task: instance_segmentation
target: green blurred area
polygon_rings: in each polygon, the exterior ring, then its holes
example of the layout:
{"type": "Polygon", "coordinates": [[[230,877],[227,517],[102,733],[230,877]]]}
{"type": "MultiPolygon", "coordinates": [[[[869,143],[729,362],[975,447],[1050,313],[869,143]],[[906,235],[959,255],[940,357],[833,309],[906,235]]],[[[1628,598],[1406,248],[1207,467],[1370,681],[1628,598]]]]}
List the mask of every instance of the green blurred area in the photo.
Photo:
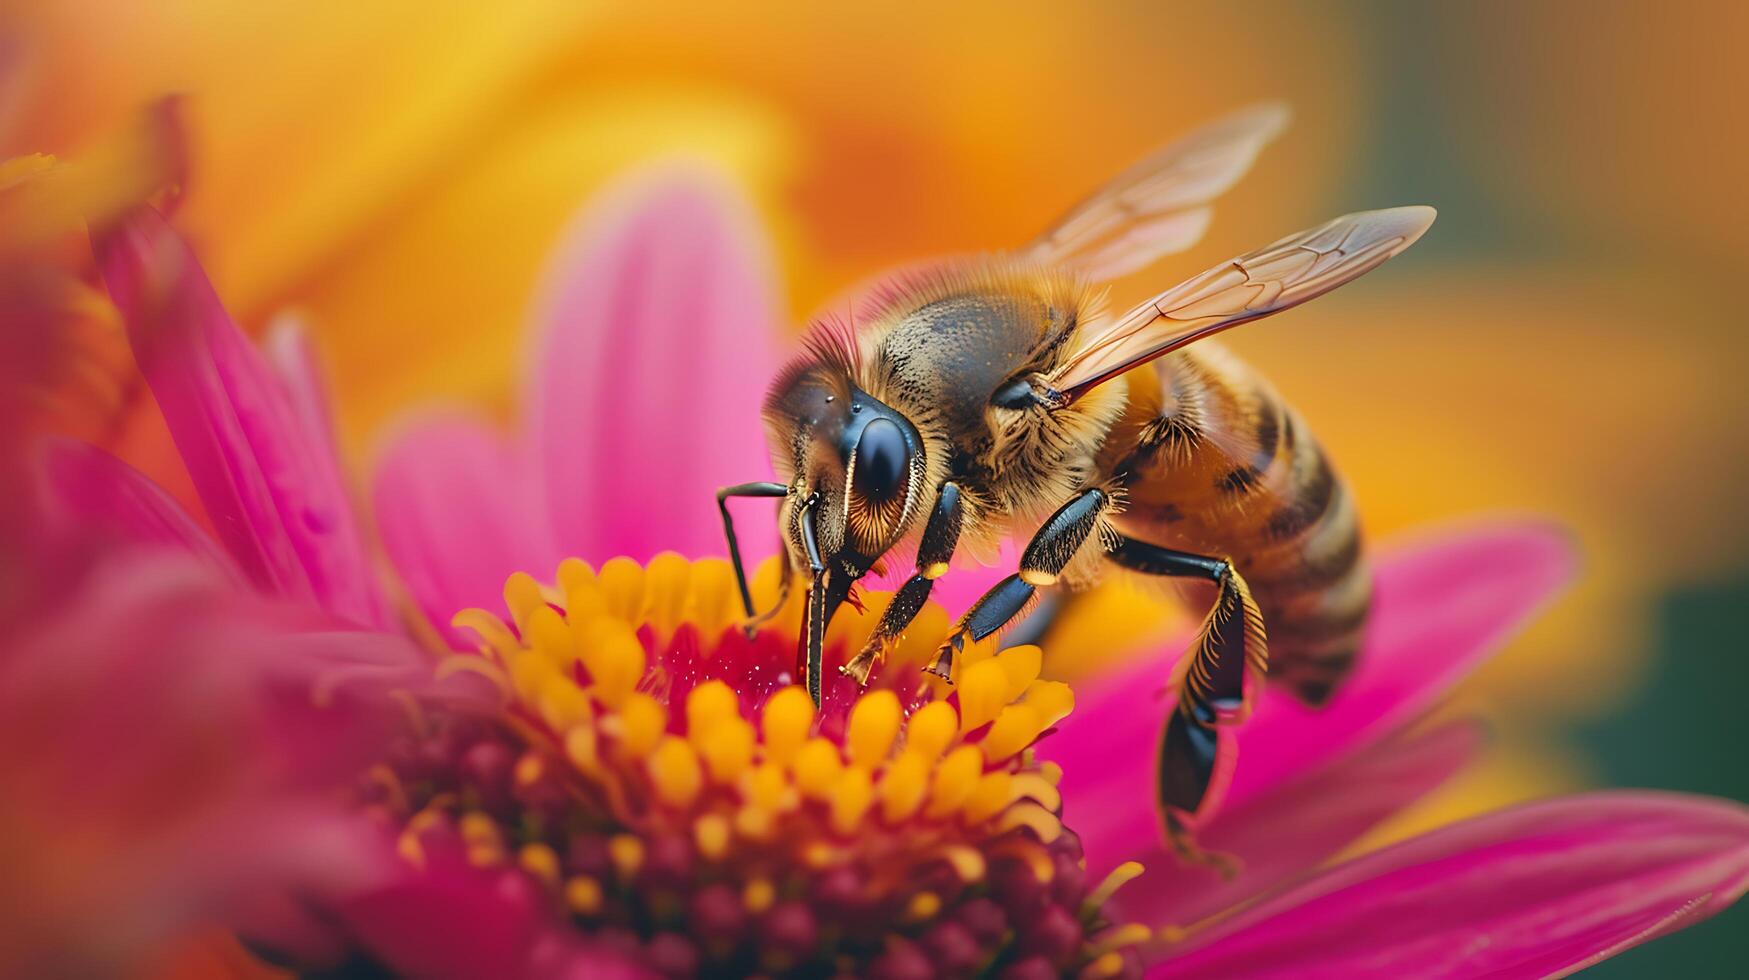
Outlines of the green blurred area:
{"type": "MultiPolygon", "coordinates": [[[[1640,288],[1666,270],[1685,266],[1698,277],[1707,265],[1739,265],[1743,257],[1710,252],[1702,234],[1684,242],[1685,216],[1672,212],[1668,225],[1677,253],[1661,240],[1638,235],[1625,218],[1617,234],[1589,235],[1586,225],[1609,228],[1616,215],[1636,210],[1636,196],[1657,200],[1669,192],[1668,181],[1698,166],[1673,147],[1666,172],[1636,172],[1614,161],[1629,156],[1655,160],[1658,136],[1622,127],[1619,146],[1582,144],[1569,129],[1576,118],[1608,113],[1613,93],[1578,87],[1569,100],[1549,95],[1560,75],[1653,70],[1633,35],[1600,42],[1586,35],[1615,29],[1588,21],[1595,8],[1581,3],[1531,3],[1540,13],[1531,24],[1498,4],[1418,5],[1362,0],[1349,6],[1356,28],[1367,34],[1372,76],[1391,81],[1374,91],[1381,138],[1355,166],[1344,193],[1355,200],[1429,200],[1440,207],[1439,234],[1429,236],[1421,252],[1455,262],[1579,265],[1594,259],[1637,273],[1640,288]],[[1514,154],[1534,155],[1551,144],[1565,147],[1577,172],[1591,153],[1643,181],[1623,180],[1618,197],[1594,200],[1591,215],[1563,220],[1529,195],[1502,194],[1500,173],[1534,187],[1534,166],[1513,160],[1514,154]],[[1549,84],[1522,95],[1542,108],[1546,137],[1531,137],[1491,119],[1500,90],[1489,78],[1495,53],[1542,47],[1549,84]]],[[[1671,584],[1662,574],[1647,574],[1654,637],[1643,671],[1625,701],[1554,735],[1586,755],[1600,784],[1702,793],[1749,802],[1749,709],[1749,649],[1749,569],[1697,574],[1699,581],[1671,584]]],[[[1749,975],[1749,911],[1740,904],[1707,922],[1650,943],[1586,971],[1595,977],[1737,977],[1749,975]]],[[[1676,343],[1716,344],[1726,362],[1742,361],[1743,344],[1717,328],[1741,315],[1660,323],[1676,343]]],[[[1696,50],[1694,64],[1659,63],[1664,90],[1681,96],[1686,85],[1704,105],[1709,53],[1696,50]]],[[[1698,515],[1680,504],[1693,485],[1674,473],[1667,511],[1622,515],[1656,533],[1659,524],[1691,526],[1698,515]]],[[[1739,538],[1746,522],[1730,511],[1716,514],[1717,541],[1739,538]]],[[[1724,210],[1741,205],[1741,188],[1721,188],[1724,210]]],[[[1727,443],[1715,463],[1740,465],[1742,453],[1727,443]]],[[[1526,323],[1526,341],[1535,342],[1535,323],[1526,323]]],[[[1712,125],[1696,111],[1693,126],[1712,125]]],[[[1696,31],[1708,20],[1694,10],[1696,31]]],[[[1600,387],[1597,398],[1620,397],[1600,387]]]]}
{"type": "MultiPolygon", "coordinates": [[[[1675,590],[1660,603],[1656,669],[1629,704],[1577,732],[1579,745],[1590,754],[1608,784],[1705,793],[1749,802],[1749,768],[1742,751],[1749,742],[1749,711],[1745,711],[1745,696],[1749,689],[1749,661],[1741,639],[1749,633],[1749,570],[1723,582],[1675,590]]],[[[1639,948],[1590,970],[1590,976],[1623,978],[1662,975],[1693,977],[1737,977],[1749,972],[1749,910],[1739,904],[1713,920],[1639,948]]]]}

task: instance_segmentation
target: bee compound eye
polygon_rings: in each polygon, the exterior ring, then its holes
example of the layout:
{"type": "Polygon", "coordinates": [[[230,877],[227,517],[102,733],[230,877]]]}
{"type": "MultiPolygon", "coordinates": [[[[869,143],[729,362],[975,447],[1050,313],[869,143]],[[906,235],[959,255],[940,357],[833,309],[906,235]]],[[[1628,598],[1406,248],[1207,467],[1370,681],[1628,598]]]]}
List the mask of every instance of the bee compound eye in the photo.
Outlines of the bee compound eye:
{"type": "Polygon", "coordinates": [[[877,418],[868,423],[858,440],[852,486],[856,494],[875,504],[887,503],[901,493],[908,477],[909,450],[900,428],[891,419],[877,418]]]}

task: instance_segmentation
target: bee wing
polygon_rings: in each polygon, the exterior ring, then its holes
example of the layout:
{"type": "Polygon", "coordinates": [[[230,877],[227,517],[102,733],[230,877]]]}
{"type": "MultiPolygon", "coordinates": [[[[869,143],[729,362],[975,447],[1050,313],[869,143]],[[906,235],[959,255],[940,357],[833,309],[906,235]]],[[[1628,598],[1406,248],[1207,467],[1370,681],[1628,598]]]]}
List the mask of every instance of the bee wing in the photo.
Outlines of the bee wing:
{"type": "Polygon", "coordinates": [[[1228,328],[1291,308],[1361,276],[1416,242],[1432,223],[1437,212],[1428,206],[1412,206],[1351,214],[1288,237],[1209,270],[1141,304],[1107,324],[1090,329],[1050,378],[1051,386],[1071,400],[1095,386],[1142,363],[1228,328]]]}
{"type": "Polygon", "coordinates": [[[1072,266],[1097,280],[1109,279],[1140,269],[1161,256],[1188,248],[1201,238],[1211,217],[1209,208],[1201,206],[1233,185],[1251,165],[1260,149],[1279,133],[1290,117],[1285,105],[1265,104],[1248,108],[1203,127],[1147,157],[1083,201],[1019,254],[1042,264],[1072,266]]]}

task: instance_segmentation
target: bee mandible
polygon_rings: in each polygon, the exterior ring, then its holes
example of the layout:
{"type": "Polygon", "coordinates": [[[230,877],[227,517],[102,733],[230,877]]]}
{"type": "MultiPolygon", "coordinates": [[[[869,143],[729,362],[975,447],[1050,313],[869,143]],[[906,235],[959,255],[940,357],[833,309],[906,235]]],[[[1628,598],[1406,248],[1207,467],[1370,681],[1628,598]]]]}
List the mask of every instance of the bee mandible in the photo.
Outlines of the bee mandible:
{"type": "Polygon", "coordinates": [[[1026,537],[1018,567],[966,610],[926,669],[948,679],[959,650],[1006,627],[1043,588],[1085,589],[1110,568],[1204,583],[1212,607],[1170,681],[1175,701],[1159,747],[1157,794],[1169,840],[1182,856],[1198,859],[1193,830],[1212,811],[1233,762],[1216,726],[1243,720],[1268,673],[1310,704],[1323,703],[1353,665],[1366,621],[1370,589],[1353,502],[1306,425],[1259,374],[1206,338],[1232,327],[1290,309],[1367,273],[1414,243],[1434,221],[1433,208],[1416,206],[1349,214],[1222,263],[1113,317],[1088,284],[1127,274],[1195,243],[1209,222],[1208,202],[1233,184],[1287,121],[1281,107],[1261,105],[1208,125],[1140,162],[1077,206],[1032,244],[1010,254],[943,260],[893,276],[853,300],[848,319],[821,317],[768,393],[763,416],[780,482],[749,483],[719,490],[718,501],[746,614],[757,621],[727,506],[728,497],[777,497],[786,563],[780,609],[797,577],[807,582],[800,672],[818,704],[826,626],[860,579],[894,547],[915,548],[915,573],[897,590],[865,647],[839,669],[860,683],[904,632],[959,548],[989,554],[1004,536],[1026,537]]]}

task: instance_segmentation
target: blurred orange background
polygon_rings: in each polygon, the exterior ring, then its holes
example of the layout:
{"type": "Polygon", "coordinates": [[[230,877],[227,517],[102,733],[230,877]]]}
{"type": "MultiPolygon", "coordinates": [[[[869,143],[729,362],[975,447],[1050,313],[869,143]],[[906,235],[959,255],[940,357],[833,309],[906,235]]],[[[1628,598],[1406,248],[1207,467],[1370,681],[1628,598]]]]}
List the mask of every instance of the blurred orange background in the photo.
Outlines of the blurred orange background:
{"type": "MultiPolygon", "coordinates": [[[[1749,798],[1741,751],[1749,735],[1732,683],[1749,681],[1741,639],[1749,605],[1749,526],[1740,508],[1749,467],[1748,343],[1728,284],[1749,275],[1749,199],[1742,182],[1749,6],[1556,3],[1151,5],[885,5],[877,12],[803,3],[590,7],[572,2],[304,4],[64,0],[4,7],[0,155],[76,152],[164,93],[184,93],[193,171],[181,217],[235,315],[253,328],[288,310],[314,326],[329,363],[345,441],[362,471],[382,426],[407,407],[441,397],[511,411],[524,323],[550,247],[594,189],[629,166],[677,153],[716,161],[751,194],[772,232],[794,326],[829,297],[890,265],[929,255],[1022,243],[1076,198],[1164,139],[1249,102],[1282,98],[1295,109],[1293,127],[1219,205],[1211,234],[1191,253],[1114,285],[1114,299],[1128,302],[1242,250],[1345,211],[1410,203],[1437,205],[1441,221],[1418,249],[1358,287],[1232,338],[1306,414],[1353,482],[1374,537],[1502,508],[1546,514],[1574,528],[1587,562],[1583,583],[1471,685],[1470,708],[1487,713],[1501,734],[1493,763],[1446,794],[1420,821],[1593,782],[1656,784],[1749,798]]],[[[1621,960],[1623,974],[1749,952],[1728,927],[1741,913],[1621,960]]],[[[126,455],[168,481],[167,437],[137,391],[112,432],[126,455]]]]}

